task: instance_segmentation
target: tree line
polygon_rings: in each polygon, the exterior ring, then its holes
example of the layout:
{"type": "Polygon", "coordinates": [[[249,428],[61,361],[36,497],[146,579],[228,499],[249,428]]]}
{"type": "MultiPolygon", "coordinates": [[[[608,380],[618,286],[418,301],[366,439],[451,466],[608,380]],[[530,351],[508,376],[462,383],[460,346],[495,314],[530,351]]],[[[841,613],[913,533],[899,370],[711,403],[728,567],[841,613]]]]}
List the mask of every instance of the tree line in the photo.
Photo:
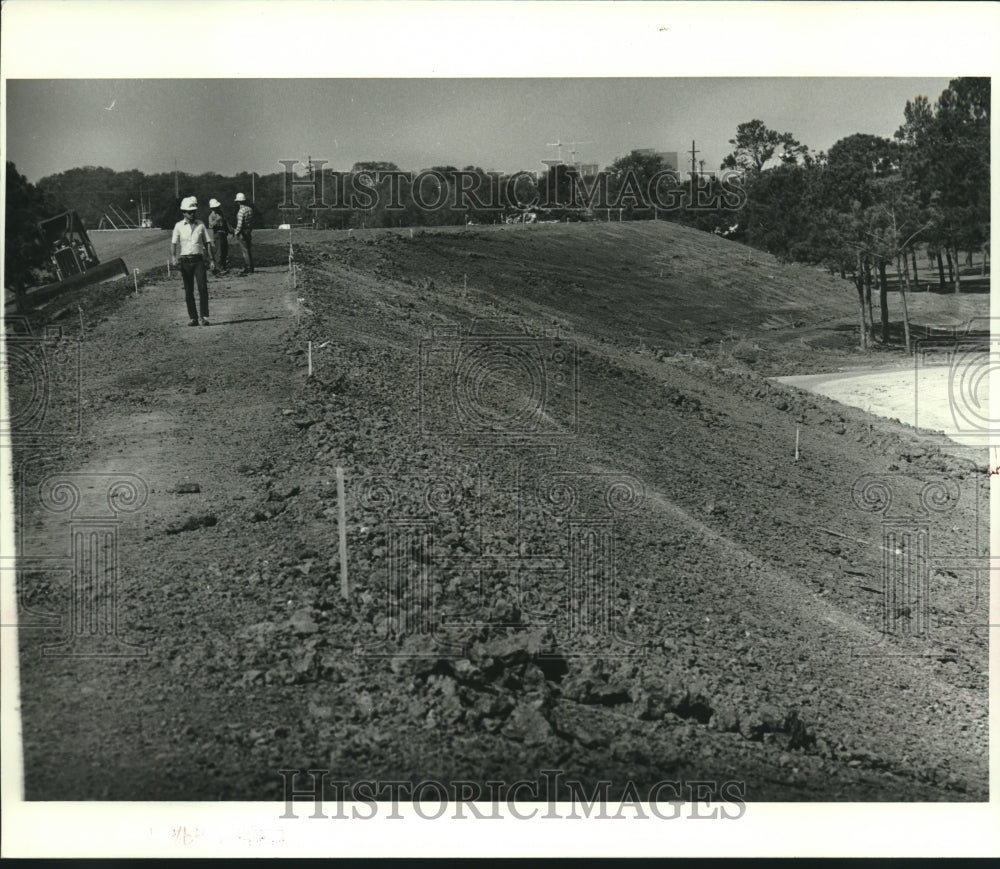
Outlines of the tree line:
{"type": "Polygon", "coordinates": [[[936,263],[940,289],[945,289],[946,262],[949,283],[957,294],[961,288],[960,251],[982,250],[988,252],[990,224],[990,79],[961,78],[952,80],[933,105],[924,95],[905,103],[904,122],[890,139],[858,133],[839,140],[825,153],[812,154],[788,133],[779,134],[756,120],[739,126],[727,163],[743,167],[747,174],[747,202],[733,237],[787,260],[824,265],[852,280],[857,292],[862,347],[876,334],[886,344],[889,340],[887,268],[894,267],[900,285],[906,345],[910,345],[905,293],[915,287],[918,249],[936,263]],[[872,316],[873,286],[879,293],[880,321],[877,328],[872,316]]]}
{"type": "Polygon", "coordinates": [[[584,178],[567,165],[551,166],[546,173],[489,173],[476,166],[437,166],[413,176],[389,161],[360,161],[347,172],[333,172],[320,165],[262,175],[117,172],[103,167],[81,167],[45,177],[32,186],[7,162],[7,282],[30,281],[32,269],[44,265],[46,256],[33,233],[34,222],[59,211],[76,209],[88,228],[97,228],[104,218],[121,211],[137,223],[141,212],[162,230],[175,224],[181,197],[195,194],[204,208],[214,196],[231,215],[238,191],[254,201],[256,225],[291,224],[331,229],[460,225],[522,219],[673,220],[763,249],[782,259],[823,265],[853,282],[858,294],[862,345],[880,332],[883,343],[889,340],[887,269],[893,266],[909,287],[916,276],[916,252],[919,247],[936,262],[942,286],[947,278],[960,290],[959,252],[986,247],[989,237],[989,78],[958,78],[932,103],[923,95],[905,103],[904,121],[891,140],[859,132],[837,141],[828,152],[813,153],[790,133],[774,131],[757,119],[740,124],[718,173],[672,173],[658,155],[636,150],[616,159],[602,174],[584,178]],[[872,320],[872,292],[876,287],[880,297],[880,330],[872,320]],[[736,188],[726,179],[736,171],[741,177],[736,188]]]}

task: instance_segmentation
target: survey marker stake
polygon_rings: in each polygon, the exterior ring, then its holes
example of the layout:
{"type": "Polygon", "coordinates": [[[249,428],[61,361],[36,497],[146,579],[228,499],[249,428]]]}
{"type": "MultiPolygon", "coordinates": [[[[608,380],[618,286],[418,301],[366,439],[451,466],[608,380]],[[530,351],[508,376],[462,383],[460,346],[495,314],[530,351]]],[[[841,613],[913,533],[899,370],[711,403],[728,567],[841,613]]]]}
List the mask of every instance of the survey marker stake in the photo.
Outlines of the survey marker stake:
{"type": "Polygon", "coordinates": [[[347,564],[346,519],[344,475],[343,468],[338,466],[336,470],[338,509],[339,548],[340,560],[341,588],[342,598],[347,599],[349,595],[347,564]]]}
{"type": "Polygon", "coordinates": [[[308,361],[308,377],[311,377],[313,372],[312,359],[312,343],[310,340],[308,343],[307,355],[308,361]]]}
{"type": "Polygon", "coordinates": [[[799,447],[800,441],[800,426],[797,425],[796,428],[795,456],[795,461],[799,461],[800,455],[799,447]]]}
{"type": "Polygon", "coordinates": [[[137,284],[138,279],[139,269],[135,268],[133,273],[135,289],[135,295],[138,296],[138,282],[137,284]]]}

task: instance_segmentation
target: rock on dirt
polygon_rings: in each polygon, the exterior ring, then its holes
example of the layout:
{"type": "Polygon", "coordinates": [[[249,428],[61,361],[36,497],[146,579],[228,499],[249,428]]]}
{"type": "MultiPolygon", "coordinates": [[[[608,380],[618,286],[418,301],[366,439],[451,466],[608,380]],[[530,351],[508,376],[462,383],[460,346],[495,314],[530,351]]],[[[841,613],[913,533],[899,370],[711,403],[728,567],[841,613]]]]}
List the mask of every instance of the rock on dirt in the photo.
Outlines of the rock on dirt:
{"type": "Polygon", "coordinates": [[[202,514],[189,517],[185,520],[168,525],[164,532],[171,535],[215,526],[218,521],[216,514],[202,514]]]}

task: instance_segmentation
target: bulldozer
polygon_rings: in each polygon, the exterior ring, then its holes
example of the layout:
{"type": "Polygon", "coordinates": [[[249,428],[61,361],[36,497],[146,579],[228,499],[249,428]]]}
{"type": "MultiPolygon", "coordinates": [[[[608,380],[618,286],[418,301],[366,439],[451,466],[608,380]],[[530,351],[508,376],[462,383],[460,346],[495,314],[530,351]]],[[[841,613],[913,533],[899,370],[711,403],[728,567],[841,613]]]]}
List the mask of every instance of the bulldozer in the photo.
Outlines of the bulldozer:
{"type": "Polygon", "coordinates": [[[84,226],[76,211],[67,211],[37,223],[38,232],[49,253],[50,262],[57,280],[18,296],[17,308],[23,312],[27,306],[34,307],[58,295],[65,290],[95,283],[120,275],[128,277],[129,270],[121,257],[101,264],[84,226]]]}

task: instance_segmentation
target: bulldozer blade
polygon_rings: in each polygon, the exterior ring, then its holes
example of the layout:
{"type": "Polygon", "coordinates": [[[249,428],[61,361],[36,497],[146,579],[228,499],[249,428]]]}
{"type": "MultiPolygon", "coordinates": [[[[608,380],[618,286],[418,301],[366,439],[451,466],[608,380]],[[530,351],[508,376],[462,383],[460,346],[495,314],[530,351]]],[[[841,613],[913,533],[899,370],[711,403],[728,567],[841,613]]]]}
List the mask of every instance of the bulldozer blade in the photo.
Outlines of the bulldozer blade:
{"type": "Polygon", "coordinates": [[[28,307],[35,307],[59,295],[63,292],[71,289],[85,286],[119,276],[127,277],[130,273],[123,259],[118,258],[107,262],[99,264],[86,271],[73,275],[62,281],[50,284],[28,291],[26,299],[28,307]]]}

